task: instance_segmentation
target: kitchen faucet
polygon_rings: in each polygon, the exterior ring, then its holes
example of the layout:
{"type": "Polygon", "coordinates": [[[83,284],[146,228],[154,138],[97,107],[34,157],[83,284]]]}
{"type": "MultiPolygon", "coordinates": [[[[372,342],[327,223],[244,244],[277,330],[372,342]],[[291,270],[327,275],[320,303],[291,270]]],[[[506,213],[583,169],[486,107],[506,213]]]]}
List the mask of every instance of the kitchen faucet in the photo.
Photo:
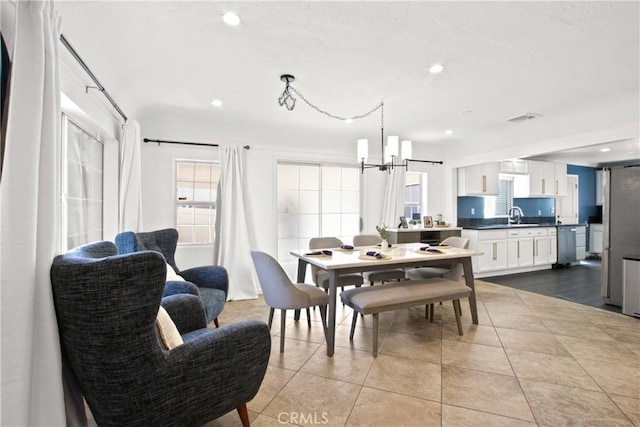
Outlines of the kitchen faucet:
{"type": "Polygon", "coordinates": [[[517,206],[514,206],[508,210],[508,218],[510,219],[507,221],[511,224],[515,223],[516,224],[520,224],[521,222],[522,217],[524,216],[523,212],[521,208],[517,206]],[[512,218],[512,214],[514,210],[517,215],[516,217],[515,215],[513,220],[512,218]]]}

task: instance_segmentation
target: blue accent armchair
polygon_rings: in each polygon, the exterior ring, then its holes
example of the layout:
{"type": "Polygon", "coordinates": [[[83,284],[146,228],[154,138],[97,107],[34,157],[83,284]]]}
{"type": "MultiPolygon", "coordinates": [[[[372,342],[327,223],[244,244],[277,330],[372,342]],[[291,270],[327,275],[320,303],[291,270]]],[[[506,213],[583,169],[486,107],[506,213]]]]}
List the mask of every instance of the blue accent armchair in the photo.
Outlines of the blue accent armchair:
{"type": "MultiPolygon", "coordinates": [[[[214,320],[215,326],[219,326],[217,317],[223,310],[228,292],[228,275],[226,269],[220,266],[202,266],[180,271],[175,262],[175,255],[178,239],[178,233],[176,229],[164,229],[155,231],[134,233],[129,231],[117,234],[115,241],[119,254],[125,254],[147,250],[160,252],[177,273],[187,281],[196,285],[198,292],[194,294],[200,296],[206,310],[207,324],[214,320]]],[[[182,282],[168,282],[165,291],[165,296],[177,293],[195,293],[191,290],[181,289],[186,285],[182,282]]]]}
{"type": "Polygon", "coordinates": [[[156,252],[146,251],[118,256],[116,248],[111,242],[97,242],[77,248],[55,258],[51,268],[51,278],[65,371],[69,372],[76,387],[68,397],[78,402],[80,393],[84,396],[96,422],[101,426],[183,426],[202,425],[237,408],[244,426],[249,424],[246,403],[256,395],[265,374],[270,352],[271,340],[267,325],[257,321],[244,321],[213,329],[206,329],[204,310],[200,298],[189,294],[179,294],[163,297],[166,267],[164,258],[156,252]],[[156,328],[156,319],[161,302],[173,320],[185,343],[168,351],[161,345],[156,328]]]}

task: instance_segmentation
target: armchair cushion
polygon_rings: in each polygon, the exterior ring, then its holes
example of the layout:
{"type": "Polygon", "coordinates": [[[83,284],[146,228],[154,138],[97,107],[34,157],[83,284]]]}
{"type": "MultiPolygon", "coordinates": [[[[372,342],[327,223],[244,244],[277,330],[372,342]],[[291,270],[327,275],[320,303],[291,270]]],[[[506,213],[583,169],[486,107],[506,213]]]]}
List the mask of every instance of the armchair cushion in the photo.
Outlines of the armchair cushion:
{"type": "Polygon", "coordinates": [[[163,344],[166,349],[171,350],[183,344],[183,340],[176,326],[167,312],[162,305],[160,305],[156,321],[156,325],[163,344]]]}
{"type": "Polygon", "coordinates": [[[167,263],[166,265],[167,271],[166,277],[166,281],[185,281],[185,279],[181,276],[177,274],[173,268],[172,266],[167,263]]]}

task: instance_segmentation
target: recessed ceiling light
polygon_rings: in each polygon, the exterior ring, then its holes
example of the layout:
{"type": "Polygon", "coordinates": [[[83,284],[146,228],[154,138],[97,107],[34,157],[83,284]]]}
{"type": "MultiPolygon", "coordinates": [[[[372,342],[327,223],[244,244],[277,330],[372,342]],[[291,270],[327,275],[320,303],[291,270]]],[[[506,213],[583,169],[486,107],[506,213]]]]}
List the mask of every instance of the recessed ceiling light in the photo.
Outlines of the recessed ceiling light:
{"type": "Polygon", "coordinates": [[[447,129],[446,131],[445,129],[445,134],[447,135],[451,135],[453,133],[451,129],[447,129]]]}
{"type": "Polygon", "coordinates": [[[344,120],[345,122],[345,123],[349,124],[353,123],[354,120],[352,118],[348,118],[344,120]]]}
{"type": "Polygon", "coordinates": [[[215,99],[211,101],[211,105],[217,107],[221,107],[223,103],[222,102],[222,101],[218,99],[215,99]]]}
{"type": "Polygon", "coordinates": [[[430,67],[429,71],[433,74],[441,73],[444,69],[444,66],[441,64],[435,64],[430,67]]]}
{"type": "Polygon", "coordinates": [[[224,22],[228,25],[232,26],[236,26],[240,24],[241,20],[240,16],[232,12],[227,12],[222,17],[224,22]]]}
{"type": "Polygon", "coordinates": [[[600,151],[603,152],[608,152],[612,150],[609,148],[601,148],[600,151]]]}

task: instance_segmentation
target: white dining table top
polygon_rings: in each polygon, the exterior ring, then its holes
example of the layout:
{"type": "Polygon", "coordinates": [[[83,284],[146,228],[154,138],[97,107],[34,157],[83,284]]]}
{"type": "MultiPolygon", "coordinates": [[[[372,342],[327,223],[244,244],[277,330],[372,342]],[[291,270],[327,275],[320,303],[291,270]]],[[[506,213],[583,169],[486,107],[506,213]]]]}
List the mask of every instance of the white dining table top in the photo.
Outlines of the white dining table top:
{"type": "Polygon", "coordinates": [[[368,246],[356,247],[352,250],[344,250],[340,248],[325,248],[332,251],[332,255],[306,255],[313,252],[321,251],[323,249],[305,249],[291,250],[290,254],[324,270],[330,270],[357,267],[365,267],[369,265],[396,265],[416,263],[435,260],[454,259],[483,255],[482,251],[450,247],[443,248],[435,246],[432,247],[441,250],[443,254],[433,253],[423,253],[418,250],[428,245],[421,243],[405,243],[403,244],[393,244],[387,251],[381,252],[380,246],[368,246]],[[383,259],[364,259],[360,257],[370,251],[377,251],[388,257],[383,259]]]}

